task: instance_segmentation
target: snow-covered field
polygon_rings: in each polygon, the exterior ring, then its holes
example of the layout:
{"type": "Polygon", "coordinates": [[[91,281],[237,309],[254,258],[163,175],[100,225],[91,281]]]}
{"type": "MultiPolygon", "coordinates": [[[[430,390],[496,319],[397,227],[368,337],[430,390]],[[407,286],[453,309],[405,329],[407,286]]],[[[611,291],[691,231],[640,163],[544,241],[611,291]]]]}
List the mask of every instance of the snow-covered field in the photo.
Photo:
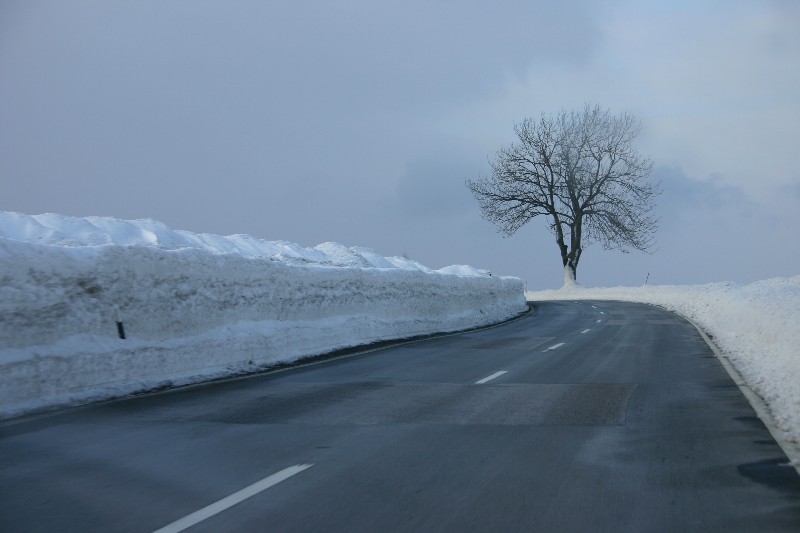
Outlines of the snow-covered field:
{"type": "Polygon", "coordinates": [[[741,375],[747,385],[765,401],[777,427],[785,433],[784,439],[795,444],[800,443],[800,275],[790,278],[776,278],[745,285],[722,283],[694,286],[656,286],[601,288],[567,287],[557,291],[526,292],[528,300],[568,300],[587,299],[629,301],[654,304],[668,309],[690,319],[712,336],[713,340],[741,375]]]}
{"type": "Polygon", "coordinates": [[[472,267],[456,265],[435,271],[402,257],[383,257],[371,250],[328,243],[307,249],[293,243],[264,241],[246,235],[220,236],[177,231],[153,220],[126,221],[102,217],[76,218],[50,214],[32,216],[0,211],[0,414],[9,415],[41,407],[110,397],[161,386],[182,384],[244,372],[338,349],[377,341],[472,328],[508,319],[527,309],[521,279],[494,276],[472,267]],[[127,339],[118,338],[117,322],[121,323],[127,339]]]}

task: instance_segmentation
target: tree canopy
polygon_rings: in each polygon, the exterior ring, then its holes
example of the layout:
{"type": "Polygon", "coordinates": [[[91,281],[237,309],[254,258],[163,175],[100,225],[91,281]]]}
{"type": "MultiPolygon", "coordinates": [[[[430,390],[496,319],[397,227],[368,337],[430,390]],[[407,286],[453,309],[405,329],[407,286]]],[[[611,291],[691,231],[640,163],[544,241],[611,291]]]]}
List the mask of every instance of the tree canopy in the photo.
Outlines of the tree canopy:
{"type": "Polygon", "coordinates": [[[565,111],[552,115],[542,114],[538,120],[527,118],[515,126],[517,141],[500,149],[491,163],[492,176],[467,181],[467,185],[479,203],[484,218],[493,223],[506,235],[511,235],[535,217],[542,215],[549,219],[548,227],[555,236],[567,278],[574,281],[584,245],[597,241],[608,249],[649,251],[659,221],[650,214],[661,187],[648,181],[653,162],[637,153],[634,143],[640,129],[640,123],[628,112],[613,115],[597,106],[586,105],[582,110],[565,111]]]}

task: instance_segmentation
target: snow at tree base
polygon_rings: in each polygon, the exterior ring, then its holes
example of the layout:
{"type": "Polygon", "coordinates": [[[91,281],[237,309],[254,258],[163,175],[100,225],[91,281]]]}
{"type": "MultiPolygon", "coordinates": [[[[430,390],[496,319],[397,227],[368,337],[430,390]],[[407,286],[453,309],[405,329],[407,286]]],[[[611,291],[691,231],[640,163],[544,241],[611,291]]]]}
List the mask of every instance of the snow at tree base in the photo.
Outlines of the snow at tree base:
{"type": "Polygon", "coordinates": [[[653,286],[602,288],[586,288],[574,283],[559,290],[532,292],[525,294],[529,300],[610,300],[649,303],[666,308],[691,320],[712,336],[713,340],[741,375],[747,385],[765,401],[778,428],[785,433],[784,438],[796,446],[800,445],[800,275],[790,278],[776,278],[745,285],[730,283],[717,283],[693,286],[653,286]]]}
{"type": "Polygon", "coordinates": [[[383,257],[371,250],[328,242],[309,249],[289,242],[269,242],[241,234],[226,237],[173,230],[154,220],[126,221],[101,217],[76,218],[53,214],[35,216],[0,211],[0,413],[8,415],[42,407],[116,396],[165,385],[185,384],[256,369],[346,347],[437,332],[455,331],[491,324],[517,315],[527,309],[521,279],[495,276],[472,267],[456,265],[436,271],[401,257],[383,257]],[[118,322],[127,338],[119,338],[118,322]]]}

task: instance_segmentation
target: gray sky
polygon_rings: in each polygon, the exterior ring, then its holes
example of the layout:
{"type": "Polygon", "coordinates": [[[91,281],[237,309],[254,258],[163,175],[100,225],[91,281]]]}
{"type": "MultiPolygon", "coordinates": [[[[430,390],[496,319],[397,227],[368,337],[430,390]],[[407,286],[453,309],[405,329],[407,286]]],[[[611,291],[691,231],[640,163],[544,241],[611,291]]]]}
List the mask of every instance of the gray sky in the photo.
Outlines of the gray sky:
{"type": "Polygon", "coordinates": [[[578,272],[579,282],[592,286],[642,284],[649,272],[652,284],[745,281],[800,274],[800,175],[796,163],[800,101],[800,3],[791,1],[415,1],[378,1],[4,0],[0,3],[0,210],[157,219],[176,229],[223,234],[240,233],[312,246],[328,240],[373,248],[385,255],[405,254],[433,268],[461,262],[526,279],[530,289],[559,287],[563,279],[557,247],[538,218],[511,238],[503,238],[481,215],[463,180],[489,173],[488,158],[513,139],[513,125],[526,117],[597,103],[614,111],[629,110],[643,121],[639,150],[652,158],[664,189],[658,208],[662,221],[654,254],[604,252],[598,244],[586,249],[578,272]]]}

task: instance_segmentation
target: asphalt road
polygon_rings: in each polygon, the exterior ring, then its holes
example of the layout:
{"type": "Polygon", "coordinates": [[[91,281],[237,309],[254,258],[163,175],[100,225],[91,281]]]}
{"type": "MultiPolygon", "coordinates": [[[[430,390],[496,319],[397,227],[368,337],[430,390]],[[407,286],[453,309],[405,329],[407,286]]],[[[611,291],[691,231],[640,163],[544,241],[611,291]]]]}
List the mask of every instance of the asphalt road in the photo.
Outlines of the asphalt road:
{"type": "Polygon", "coordinates": [[[157,531],[177,531],[190,524],[190,532],[261,531],[416,531],[800,531],[800,477],[694,327],[671,313],[645,305],[608,302],[540,303],[533,314],[502,327],[413,343],[285,371],[0,423],[0,530],[12,532],[157,531]]]}

